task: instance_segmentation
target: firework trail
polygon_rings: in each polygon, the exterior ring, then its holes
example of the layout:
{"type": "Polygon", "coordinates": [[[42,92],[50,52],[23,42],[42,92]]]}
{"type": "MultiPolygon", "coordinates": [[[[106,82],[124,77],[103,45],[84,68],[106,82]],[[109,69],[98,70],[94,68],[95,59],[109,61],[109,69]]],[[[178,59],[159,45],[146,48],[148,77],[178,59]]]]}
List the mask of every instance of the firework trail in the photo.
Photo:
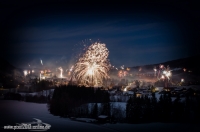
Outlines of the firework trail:
{"type": "Polygon", "coordinates": [[[71,74],[73,70],[74,67],[73,64],[69,70],[68,69],[65,71],[68,71],[68,76],[71,76],[71,74]]]}
{"type": "Polygon", "coordinates": [[[40,73],[40,81],[41,79],[41,71],[40,73]]]}
{"type": "Polygon", "coordinates": [[[42,66],[43,64],[43,63],[41,59],[40,60],[42,66]]]}
{"type": "Polygon", "coordinates": [[[73,77],[75,78],[79,85],[90,86],[94,87],[95,86],[102,86],[103,82],[103,79],[109,78],[108,73],[109,70],[111,66],[110,63],[107,58],[109,54],[109,52],[105,44],[99,43],[96,42],[88,47],[85,53],[81,56],[76,64],[75,64],[73,73],[73,77]]]}
{"type": "MultiPolygon", "coordinates": [[[[160,79],[162,75],[161,75],[164,68],[164,66],[160,64],[159,67],[158,76],[157,74],[157,79],[160,80],[160,79]]],[[[162,78],[163,78],[163,77],[162,76],[162,78]]]]}
{"type": "Polygon", "coordinates": [[[62,75],[63,71],[62,67],[57,68],[60,70],[60,77],[63,78],[63,73],[62,75]]]}
{"type": "Polygon", "coordinates": [[[124,65],[123,66],[122,64],[121,69],[124,69],[124,65]]]}
{"type": "Polygon", "coordinates": [[[153,69],[155,73],[154,74],[155,77],[156,75],[157,70],[155,66],[154,69],[153,69]]]}
{"type": "Polygon", "coordinates": [[[73,65],[70,69],[70,72],[73,70],[74,66],[73,65]]]}

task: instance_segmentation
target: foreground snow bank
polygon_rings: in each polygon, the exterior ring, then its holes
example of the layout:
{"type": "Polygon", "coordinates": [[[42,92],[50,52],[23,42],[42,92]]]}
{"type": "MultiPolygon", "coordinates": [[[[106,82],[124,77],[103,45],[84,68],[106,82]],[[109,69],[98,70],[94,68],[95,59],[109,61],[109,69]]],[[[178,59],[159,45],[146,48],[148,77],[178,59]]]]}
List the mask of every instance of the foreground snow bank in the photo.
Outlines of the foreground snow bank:
{"type": "MultiPolygon", "coordinates": [[[[74,121],[70,119],[66,118],[61,118],[57,116],[55,116],[49,113],[47,107],[48,109],[47,104],[27,103],[27,102],[8,100],[0,100],[0,131],[5,131],[2,126],[9,125],[16,125],[16,123],[32,122],[34,117],[35,118],[40,119],[43,123],[47,123],[51,125],[51,129],[47,130],[49,132],[60,131],[75,131],[79,132],[85,131],[106,132],[127,131],[133,131],[137,132],[142,131],[151,132],[149,131],[158,132],[190,132],[199,132],[200,126],[200,124],[192,124],[170,123],[160,123],[138,124],[125,124],[120,123],[114,124],[107,124],[99,125],[81,122],[74,121]]],[[[76,118],[80,121],[92,121],[95,119],[83,118],[76,118]]]]}

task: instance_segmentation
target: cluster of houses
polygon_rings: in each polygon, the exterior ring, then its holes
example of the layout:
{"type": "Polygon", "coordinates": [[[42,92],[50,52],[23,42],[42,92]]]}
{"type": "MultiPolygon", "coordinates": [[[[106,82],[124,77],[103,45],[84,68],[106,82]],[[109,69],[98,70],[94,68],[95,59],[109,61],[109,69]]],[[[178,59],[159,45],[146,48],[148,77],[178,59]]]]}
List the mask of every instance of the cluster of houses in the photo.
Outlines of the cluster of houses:
{"type": "Polygon", "coordinates": [[[113,89],[109,89],[108,91],[110,95],[110,101],[113,102],[126,102],[129,98],[130,97],[134,95],[134,91],[136,93],[136,97],[140,97],[145,96],[152,97],[152,92],[154,92],[158,100],[160,96],[161,95],[165,93],[169,94],[170,92],[171,97],[177,97],[179,94],[179,97],[184,97],[189,94],[190,96],[192,95],[197,96],[195,95],[200,96],[200,85],[193,85],[189,86],[185,86],[169,87],[155,87],[153,90],[155,91],[152,91],[152,88],[147,88],[149,87],[143,88],[135,88],[129,89],[123,88],[125,89],[121,89],[118,87],[114,87],[113,89]]]}

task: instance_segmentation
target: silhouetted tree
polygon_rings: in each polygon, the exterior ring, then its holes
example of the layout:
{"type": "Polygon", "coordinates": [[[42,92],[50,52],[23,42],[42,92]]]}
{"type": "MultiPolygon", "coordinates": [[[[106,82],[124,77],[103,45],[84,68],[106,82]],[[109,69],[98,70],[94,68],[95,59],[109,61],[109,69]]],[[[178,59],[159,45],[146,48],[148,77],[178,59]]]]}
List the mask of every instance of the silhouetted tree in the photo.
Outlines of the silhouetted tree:
{"type": "Polygon", "coordinates": [[[183,116],[184,111],[184,107],[180,100],[180,96],[178,94],[174,102],[173,103],[173,117],[174,121],[179,121],[177,122],[183,121],[183,118],[184,114],[183,116]]]}
{"type": "Polygon", "coordinates": [[[92,118],[97,118],[98,116],[98,107],[97,103],[95,103],[92,111],[92,118]]]}
{"type": "Polygon", "coordinates": [[[107,92],[105,92],[102,105],[102,110],[101,114],[104,115],[108,115],[106,116],[110,117],[110,100],[109,93],[107,92]]]}
{"type": "Polygon", "coordinates": [[[126,120],[131,123],[133,122],[133,98],[132,100],[131,96],[127,102],[126,107],[126,120]]]}

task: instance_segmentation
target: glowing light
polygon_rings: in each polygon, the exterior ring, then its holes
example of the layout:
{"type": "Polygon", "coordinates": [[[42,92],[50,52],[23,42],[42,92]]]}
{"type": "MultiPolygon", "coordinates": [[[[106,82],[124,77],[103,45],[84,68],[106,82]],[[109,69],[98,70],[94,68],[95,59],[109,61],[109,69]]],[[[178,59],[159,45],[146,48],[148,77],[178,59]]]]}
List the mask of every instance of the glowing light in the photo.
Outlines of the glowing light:
{"type": "Polygon", "coordinates": [[[85,53],[81,56],[76,64],[75,63],[74,69],[73,76],[77,81],[79,85],[90,86],[102,86],[103,82],[103,79],[105,79],[109,78],[108,73],[109,70],[111,66],[107,58],[109,53],[108,49],[107,49],[105,44],[99,43],[96,42],[88,47],[85,53]]]}
{"type": "Polygon", "coordinates": [[[153,69],[155,73],[154,74],[155,77],[156,75],[157,70],[155,66],[154,69],[153,69]]]}
{"type": "Polygon", "coordinates": [[[159,78],[164,79],[166,79],[164,78],[168,79],[169,82],[170,78],[172,75],[171,71],[169,66],[167,66],[167,68],[163,66],[165,65],[160,65],[160,68],[158,74],[158,79],[161,79],[159,78]]]}
{"type": "Polygon", "coordinates": [[[73,64],[69,70],[68,69],[65,71],[69,71],[67,73],[68,76],[71,76],[71,72],[72,72],[74,67],[73,64]]]}
{"type": "Polygon", "coordinates": [[[63,78],[63,71],[62,67],[57,68],[60,70],[60,77],[63,78]]]}
{"type": "Polygon", "coordinates": [[[68,72],[68,76],[72,75],[71,74],[71,72],[68,72]]]}
{"type": "Polygon", "coordinates": [[[125,91],[127,91],[126,87],[124,90],[125,91]]]}
{"type": "Polygon", "coordinates": [[[121,78],[125,77],[126,75],[127,77],[128,72],[123,70],[121,70],[118,72],[118,76],[121,78]]]}
{"type": "Polygon", "coordinates": [[[27,70],[24,70],[24,76],[27,76],[28,73],[27,70]]]}

